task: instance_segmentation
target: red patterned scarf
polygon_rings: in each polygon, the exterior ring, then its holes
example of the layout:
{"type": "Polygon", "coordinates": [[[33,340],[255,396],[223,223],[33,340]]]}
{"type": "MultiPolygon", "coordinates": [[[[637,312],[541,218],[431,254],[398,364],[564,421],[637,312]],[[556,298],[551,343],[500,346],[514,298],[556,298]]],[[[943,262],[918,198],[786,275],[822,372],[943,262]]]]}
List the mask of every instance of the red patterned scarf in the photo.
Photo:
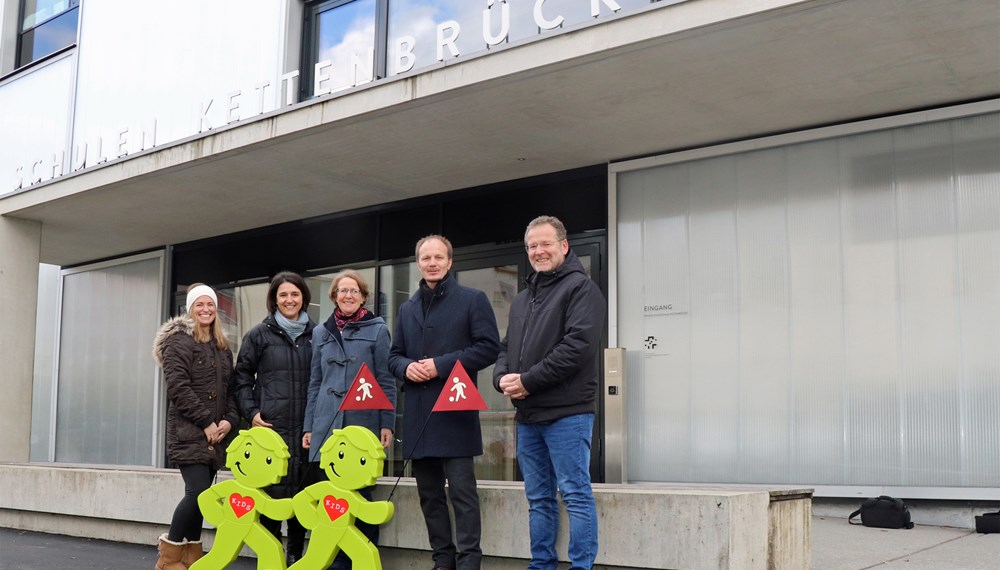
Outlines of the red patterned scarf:
{"type": "Polygon", "coordinates": [[[336,307],[333,316],[337,327],[341,332],[348,323],[356,322],[362,319],[368,314],[368,310],[366,308],[362,307],[352,315],[346,315],[341,311],[339,307],[336,307]]]}

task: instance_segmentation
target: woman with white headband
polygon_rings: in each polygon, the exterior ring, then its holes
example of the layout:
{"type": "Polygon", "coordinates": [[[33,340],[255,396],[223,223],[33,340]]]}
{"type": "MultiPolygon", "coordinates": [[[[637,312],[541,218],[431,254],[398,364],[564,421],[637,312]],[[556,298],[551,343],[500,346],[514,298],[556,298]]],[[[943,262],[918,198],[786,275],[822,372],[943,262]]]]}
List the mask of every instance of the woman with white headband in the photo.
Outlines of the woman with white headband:
{"type": "Polygon", "coordinates": [[[217,295],[213,289],[203,284],[195,284],[189,288],[186,299],[186,314],[169,320],[161,327],[154,341],[153,356],[163,369],[168,401],[167,418],[167,454],[170,461],[179,467],[185,486],[185,494],[174,511],[169,532],[160,537],[156,570],[181,570],[189,567],[202,556],[201,534],[203,519],[197,503],[197,496],[212,484],[217,472],[225,463],[225,445],[223,441],[240,419],[233,392],[230,388],[233,369],[233,358],[217,316],[217,295]]]}

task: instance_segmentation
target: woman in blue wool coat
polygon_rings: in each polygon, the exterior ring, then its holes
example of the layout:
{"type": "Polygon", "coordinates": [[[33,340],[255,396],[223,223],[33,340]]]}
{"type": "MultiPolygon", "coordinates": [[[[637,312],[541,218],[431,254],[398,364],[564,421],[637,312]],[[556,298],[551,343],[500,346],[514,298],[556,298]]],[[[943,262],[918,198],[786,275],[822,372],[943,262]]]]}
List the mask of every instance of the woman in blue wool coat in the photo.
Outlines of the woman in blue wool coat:
{"type": "MultiPolygon", "coordinates": [[[[315,327],[312,334],[312,364],[303,429],[303,447],[309,449],[310,469],[310,482],[324,478],[319,464],[321,447],[334,430],[350,425],[358,425],[370,429],[379,439],[385,449],[392,443],[395,418],[395,410],[356,410],[338,411],[362,364],[366,364],[384,393],[395,407],[396,400],[396,383],[388,368],[390,336],[386,322],[363,307],[369,295],[368,284],[357,271],[345,270],[334,276],[329,292],[330,299],[336,304],[335,311],[323,325],[315,327]]],[[[375,545],[378,541],[378,526],[370,525],[359,520],[356,525],[375,545]]],[[[341,551],[331,569],[350,569],[350,561],[341,551]]],[[[372,500],[372,487],[359,490],[366,499],[372,500]]]]}

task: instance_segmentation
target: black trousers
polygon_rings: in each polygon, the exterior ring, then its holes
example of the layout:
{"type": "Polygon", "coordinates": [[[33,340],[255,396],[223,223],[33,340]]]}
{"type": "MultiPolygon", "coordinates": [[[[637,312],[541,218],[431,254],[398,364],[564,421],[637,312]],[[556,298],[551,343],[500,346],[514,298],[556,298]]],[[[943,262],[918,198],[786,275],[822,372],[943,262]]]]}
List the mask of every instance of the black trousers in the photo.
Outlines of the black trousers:
{"type": "Polygon", "coordinates": [[[463,570],[478,570],[481,565],[482,552],[480,547],[481,527],[480,506],[472,456],[453,458],[426,458],[413,460],[412,465],[418,488],[418,494],[427,529],[435,566],[463,570]],[[450,498],[455,515],[455,541],[452,540],[452,529],[448,503],[450,498]],[[445,487],[447,481],[447,493],[445,487]]]}
{"type": "MultiPolygon", "coordinates": [[[[310,485],[320,480],[318,477],[320,473],[317,463],[310,463],[294,455],[289,459],[288,473],[279,484],[263,490],[274,499],[291,498],[298,492],[310,485]],[[315,473],[311,470],[315,468],[315,473]]],[[[287,520],[287,552],[293,554],[298,558],[302,556],[305,538],[306,530],[294,516],[287,520]]],[[[282,536],[282,521],[277,521],[261,515],[258,521],[281,542],[282,536]]]]}
{"type": "MultiPolygon", "coordinates": [[[[301,557],[305,539],[306,530],[298,521],[294,516],[287,520],[287,552],[295,554],[297,558],[301,557]]],[[[276,521],[265,516],[261,515],[258,521],[281,542],[282,536],[282,521],[276,521]]]]}
{"type": "Polygon", "coordinates": [[[168,534],[168,539],[173,542],[182,542],[185,538],[189,541],[199,541],[201,535],[203,518],[197,503],[198,495],[210,487],[217,472],[207,464],[179,465],[180,471],[185,484],[185,494],[175,509],[168,534]]]}

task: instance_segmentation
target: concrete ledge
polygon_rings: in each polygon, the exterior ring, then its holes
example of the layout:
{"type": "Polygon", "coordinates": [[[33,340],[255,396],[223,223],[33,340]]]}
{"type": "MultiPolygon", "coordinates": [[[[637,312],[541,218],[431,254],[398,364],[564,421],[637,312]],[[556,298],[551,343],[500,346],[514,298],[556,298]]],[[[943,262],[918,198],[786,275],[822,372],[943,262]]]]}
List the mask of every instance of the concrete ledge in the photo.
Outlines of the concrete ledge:
{"type": "MultiPolygon", "coordinates": [[[[808,568],[810,557],[811,490],[649,485],[595,485],[600,531],[600,549],[597,562],[603,568],[713,568],[717,569],[808,568]]],[[[0,464],[0,526],[152,545],[166,527],[184,487],[177,471],[161,469],[118,469],[40,465],[0,464]]],[[[521,483],[480,482],[483,524],[484,569],[523,568],[528,557],[527,505],[521,483]]],[[[402,479],[392,497],[397,509],[393,520],[383,526],[380,539],[386,568],[402,569],[428,567],[430,551],[413,479],[402,479]]],[[[564,509],[557,548],[565,554],[569,532],[564,509]]],[[[395,485],[395,479],[381,479],[376,496],[385,499],[395,485]]]]}

